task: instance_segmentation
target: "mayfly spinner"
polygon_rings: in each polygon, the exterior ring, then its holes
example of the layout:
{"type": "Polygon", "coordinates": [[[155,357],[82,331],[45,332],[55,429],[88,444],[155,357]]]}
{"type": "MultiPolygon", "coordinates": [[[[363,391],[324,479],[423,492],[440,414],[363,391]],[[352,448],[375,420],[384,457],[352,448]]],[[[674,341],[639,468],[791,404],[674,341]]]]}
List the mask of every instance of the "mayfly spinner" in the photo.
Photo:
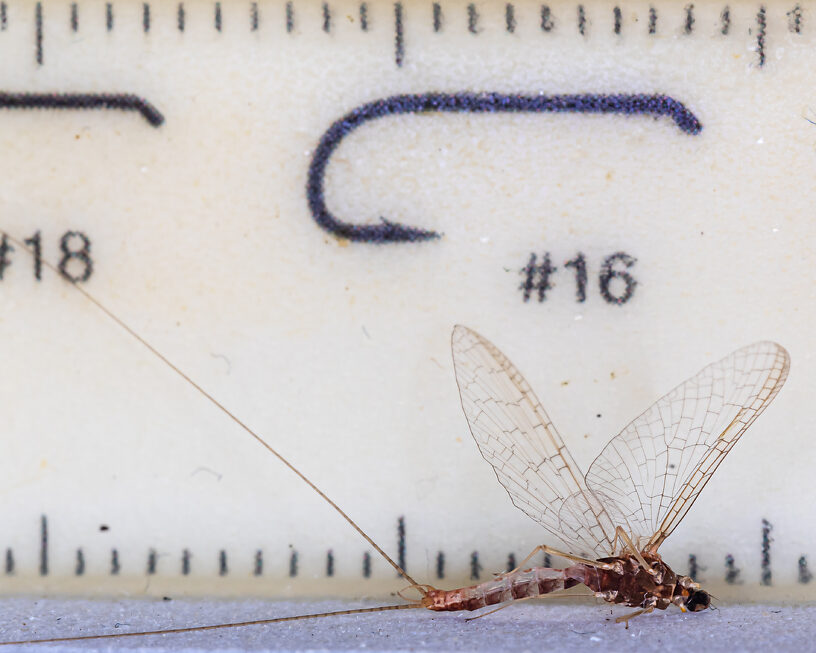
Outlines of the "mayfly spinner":
{"type": "MultiPolygon", "coordinates": [[[[626,622],[634,616],[673,605],[694,612],[708,608],[711,597],[690,578],[678,575],[663,562],[657,549],[678,525],[720,463],[748,427],[769,404],[787,379],[789,355],[778,343],[761,342],[745,347],[709,366],[665,395],[610,441],[583,476],[524,377],[493,344],[467,327],[455,326],[452,337],[453,361],[463,409],[478,447],[517,506],[565,544],[567,552],[544,545],[535,548],[517,569],[478,585],[446,591],[417,583],[363,531],[339,506],[265,440],[82,287],[71,284],[81,294],[290,469],[336,511],[422,596],[405,604],[159,630],[6,641],[0,645],[134,637],[214,630],[331,616],[425,608],[436,611],[473,610],[555,592],[582,584],[608,602],[637,607],[637,611],[617,620],[626,622]],[[567,568],[524,567],[534,554],[543,551],[572,561],[567,568]]],[[[29,251],[24,242],[7,235],[21,249],[29,251]]],[[[41,261],[49,271],[60,273],[52,263],[41,261]]]]}
{"type": "Polygon", "coordinates": [[[420,604],[433,610],[470,610],[550,593],[583,584],[605,601],[639,608],[618,621],[674,605],[685,611],[700,611],[708,608],[711,596],[689,577],[676,574],[659,556],[658,548],[676,528],[731,448],[776,395],[789,374],[789,354],[774,342],[760,342],[741,348],[671,390],[614,437],[583,475],[529,385],[510,361],[489,341],[467,327],[456,326],[452,336],[453,360],[463,409],[476,443],[516,506],[566,544],[567,552],[540,545],[525,559],[520,568],[485,583],[450,591],[428,589],[420,604]],[[519,570],[539,550],[565,558],[574,564],[564,569],[541,567],[519,570]]]}

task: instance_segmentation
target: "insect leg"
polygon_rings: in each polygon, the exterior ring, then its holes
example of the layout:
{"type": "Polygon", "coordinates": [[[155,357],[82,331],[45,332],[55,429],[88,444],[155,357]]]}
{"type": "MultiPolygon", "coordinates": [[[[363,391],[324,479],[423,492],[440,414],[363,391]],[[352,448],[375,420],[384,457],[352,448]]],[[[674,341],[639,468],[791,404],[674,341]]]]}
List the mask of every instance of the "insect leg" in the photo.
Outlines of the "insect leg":
{"type": "Polygon", "coordinates": [[[536,546],[528,556],[512,570],[498,575],[497,578],[504,578],[519,571],[529,562],[532,557],[542,550],[542,546],[536,546]]]}
{"type": "Polygon", "coordinates": [[[621,526],[617,526],[615,536],[615,544],[619,538],[623,542],[637,560],[644,570],[653,575],[657,573],[646,561],[638,550],[629,536],[621,526]]]}
{"type": "Polygon", "coordinates": [[[630,620],[640,615],[650,613],[655,609],[652,607],[647,608],[641,609],[627,615],[624,615],[616,618],[616,623],[625,623],[625,628],[628,629],[630,620]]]}
{"type": "Polygon", "coordinates": [[[521,601],[532,599],[544,600],[547,599],[556,599],[560,600],[569,599],[586,599],[595,598],[595,593],[581,593],[565,594],[565,590],[560,590],[549,594],[525,597],[507,602],[499,607],[474,617],[466,618],[465,621],[467,622],[487,616],[521,601]]]}
{"type": "Polygon", "coordinates": [[[528,559],[539,550],[546,553],[567,559],[571,561],[580,563],[606,570],[610,570],[614,569],[614,565],[597,561],[567,553],[553,548],[546,545],[539,545],[528,557],[528,559]]]}
{"type": "Polygon", "coordinates": [[[594,560],[587,559],[554,549],[546,545],[539,545],[533,549],[517,567],[511,571],[496,575],[496,580],[504,578],[521,570],[537,553],[542,552],[561,557],[573,561],[608,570],[614,567],[606,563],[600,563],[594,560]]]}
{"type": "Polygon", "coordinates": [[[514,604],[524,600],[528,600],[532,598],[540,598],[536,596],[537,597],[525,597],[506,602],[506,603],[498,607],[483,613],[474,617],[466,618],[465,621],[468,622],[493,614],[514,604]]]}

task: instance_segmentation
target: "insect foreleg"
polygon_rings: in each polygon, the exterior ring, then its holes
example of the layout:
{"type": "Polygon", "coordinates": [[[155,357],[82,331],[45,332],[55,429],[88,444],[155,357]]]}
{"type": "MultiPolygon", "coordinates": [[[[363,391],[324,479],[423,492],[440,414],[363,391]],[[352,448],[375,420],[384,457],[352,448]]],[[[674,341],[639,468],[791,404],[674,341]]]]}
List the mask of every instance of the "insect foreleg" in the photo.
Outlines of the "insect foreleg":
{"type": "Polygon", "coordinates": [[[617,526],[613,546],[617,544],[618,539],[620,539],[638,561],[643,569],[652,575],[654,575],[658,572],[648,564],[629,536],[621,526],[617,526]]]}

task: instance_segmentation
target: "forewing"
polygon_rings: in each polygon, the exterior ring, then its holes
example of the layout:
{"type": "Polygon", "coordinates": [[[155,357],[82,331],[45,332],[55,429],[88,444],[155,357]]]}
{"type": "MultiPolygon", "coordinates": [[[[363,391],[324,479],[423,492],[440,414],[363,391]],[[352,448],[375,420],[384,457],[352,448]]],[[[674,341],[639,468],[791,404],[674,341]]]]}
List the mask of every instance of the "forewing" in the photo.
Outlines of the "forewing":
{"type": "Polygon", "coordinates": [[[614,528],[602,506],[587,489],[580,471],[527,382],[507,358],[489,341],[466,327],[455,326],[452,336],[452,353],[462,406],[473,436],[483,456],[493,467],[499,481],[507,491],[515,505],[567,544],[573,553],[592,553],[600,557],[611,553],[614,528]]]}
{"type": "Polygon", "coordinates": [[[784,348],[774,342],[758,342],[738,350],[721,360],[708,366],[660,399],[610,441],[590,467],[585,482],[616,521],[630,529],[641,547],[655,551],[680,522],[720,463],[750,425],[774,398],[785,381],[789,367],[789,356],[784,348]]]}

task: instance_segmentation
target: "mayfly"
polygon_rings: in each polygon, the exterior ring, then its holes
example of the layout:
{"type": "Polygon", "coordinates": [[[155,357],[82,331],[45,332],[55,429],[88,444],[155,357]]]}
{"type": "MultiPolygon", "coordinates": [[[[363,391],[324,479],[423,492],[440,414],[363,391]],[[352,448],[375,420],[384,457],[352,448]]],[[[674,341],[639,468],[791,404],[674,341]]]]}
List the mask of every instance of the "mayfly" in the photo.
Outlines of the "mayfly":
{"type": "Polygon", "coordinates": [[[421,603],[432,610],[471,610],[542,595],[583,584],[605,601],[639,608],[618,620],[626,622],[635,616],[673,605],[693,613],[708,608],[711,596],[689,577],[676,574],[661,558],[657,549],[676,528],[729,451],[780,390],[787,377],[790,357],[785,349],[772,341],[751,344],[712,364],[666,394],[615,436],[583,475],[523,375],[491,342],[465,326],[456,326],[452,336],[453,361],[463,409],[475,441],[515,505],[567,545],[567,552],[544,545],[536,547],[518,569],[485,583],[451,591],[429,590],[421,603]],[[565,569],[538,567],[520,570],[539,550],[573,562],[565,569]]]}
{"type": "MultiPolygon", "coordinates": [[[[330,616],[424,608],[434,611],[474,610],[551,593],[583,584],[604,600],[639,608],[618,621],[627,621],[635,616],[673,605],[694,612],[708,608],[710,596],[688,577],[677,575],[662,561],[657,549],[678,525],[726,454],[776,395],[788,376],[789,357],[784,347],[768,341],[750,345],[709,366],[665,395],[609,442],[584,477],[528,384],[508,359],[491,342],[465,326],[456,326],[452,336],[452,355],[462,406],[476,444],[515,504],[566,545],[567,552],[541,544],[516,569],[482,584],[447,591],[417,583],[362,530],[343,510],[267,442],[84,289],[73,283],[74,288],[260,443],[335,509],[422,597],[404,604],[232,623],[137,632],[73,636],[0,643],[12,644],[129,637],[211,630],[330,616]],[[538,551],[562,556],[574,564],[566,568],[523,567],[538,551]]],[[[28,252],[25,244],[7,234],[7,238],[28,252]]],[[[56,267],[43,260],[43,265],[58,274],[56,267]]]]}

